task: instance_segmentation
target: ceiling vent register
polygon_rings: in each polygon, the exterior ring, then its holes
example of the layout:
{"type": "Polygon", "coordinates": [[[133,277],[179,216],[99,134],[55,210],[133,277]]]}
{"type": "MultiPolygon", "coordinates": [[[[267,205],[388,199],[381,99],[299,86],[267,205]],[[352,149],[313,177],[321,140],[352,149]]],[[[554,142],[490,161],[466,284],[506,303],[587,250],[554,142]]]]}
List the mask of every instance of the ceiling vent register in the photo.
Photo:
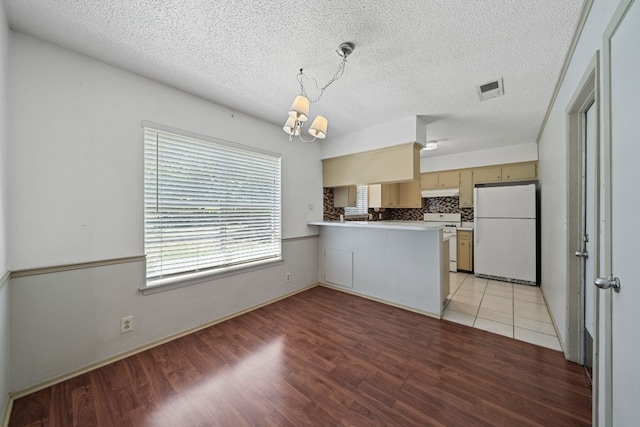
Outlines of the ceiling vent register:
{"type": "Polygon", "coordinates": [[[481,101],[483,101],[500,96],[504,95],[503,79],[501,77],[500,79],[493,81],[477,86],[477,91],[481,101]]]}

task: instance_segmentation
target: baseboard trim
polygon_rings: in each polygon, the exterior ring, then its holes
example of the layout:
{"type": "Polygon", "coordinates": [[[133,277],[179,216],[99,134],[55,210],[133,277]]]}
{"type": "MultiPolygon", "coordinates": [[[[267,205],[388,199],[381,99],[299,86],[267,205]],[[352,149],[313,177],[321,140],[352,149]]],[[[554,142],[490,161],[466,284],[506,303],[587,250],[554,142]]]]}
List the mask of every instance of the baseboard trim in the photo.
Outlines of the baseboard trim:
{"type": "Polygon", "coordinates": [[[12,272],[8,271],[0,278],[0,291],[4,290],[3,289],[8,283],[11,276],[11,273],[12,272]]]}
{"type": "Polygon", "coordinates": [[[330,284],[322,282],[319,282],[318,285],[323,287],[353,295],[377,302],[419,314],[438,319],[441,319],[441,315],[430,312],[425,311],[389,301],[358,292],[353,290],[330,284]]]}
{"type": "MultiPolygon", "coordinates": [[[[198,331],[202,330],[252,311],[311,289],[319,285],[319,283],[314,283],[303,288],[288,293],[278,297],[207,323],[178,333],[137,348],[119,354],[52,379],[26,389],[10,393],[9,400],[12,401],[68,380],[91,371],[123,359],[163,344],[198,331]]],[[[8,424],[9,414],[7,414],[6,419],[8,424]]]]}
{"type": "Polygon", "coordinates": [[[544,293],[542,286],[540,286],[541,293],[546,306],[550,316],[552,324],[556,333],[556,336],[560,345],[561,349],[562,352],[565,358],[565,359],[569,360],[567,357],[567,352],[566,354],[564,343],[563,344],[564,335],[560,335],[559,332],[555,318],[551,309],[549,308],[550,306],[547,301],[547,299],[544,293]],[[563,339],[560,338],[562,337],[563,339]]]}

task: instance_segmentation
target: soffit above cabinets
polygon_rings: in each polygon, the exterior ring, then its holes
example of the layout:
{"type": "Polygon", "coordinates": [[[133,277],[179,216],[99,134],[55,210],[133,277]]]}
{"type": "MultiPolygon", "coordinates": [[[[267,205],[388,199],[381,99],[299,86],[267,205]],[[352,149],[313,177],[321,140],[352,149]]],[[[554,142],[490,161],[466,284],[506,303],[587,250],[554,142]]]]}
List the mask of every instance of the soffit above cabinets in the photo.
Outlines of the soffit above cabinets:
{"type": "Polygon", "coordinates": [[[401,182],[420,180],[420,159],[419,154],[421,146],[415,143],[409,143],[381,149],[342,156],[322,160],[323,164],[323,187],[338,187],[351,185],[401,182]]]}

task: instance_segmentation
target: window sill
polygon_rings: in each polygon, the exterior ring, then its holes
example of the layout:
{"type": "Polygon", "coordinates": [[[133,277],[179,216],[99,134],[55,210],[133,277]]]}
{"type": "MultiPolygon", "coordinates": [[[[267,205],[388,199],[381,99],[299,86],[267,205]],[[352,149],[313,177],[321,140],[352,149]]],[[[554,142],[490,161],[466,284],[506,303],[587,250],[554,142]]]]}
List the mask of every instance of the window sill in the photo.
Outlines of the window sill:
{"type": "Polygon", "coordinates": [[[230,276],[271,267],[283,263],[284,259],[279,258],[268,260],[219,269],[188,274],[178,276],[164,279],[155,280],[147,283],[147,285],[137,289],[144,295],[148,295],[197,284],[230,276]]]}

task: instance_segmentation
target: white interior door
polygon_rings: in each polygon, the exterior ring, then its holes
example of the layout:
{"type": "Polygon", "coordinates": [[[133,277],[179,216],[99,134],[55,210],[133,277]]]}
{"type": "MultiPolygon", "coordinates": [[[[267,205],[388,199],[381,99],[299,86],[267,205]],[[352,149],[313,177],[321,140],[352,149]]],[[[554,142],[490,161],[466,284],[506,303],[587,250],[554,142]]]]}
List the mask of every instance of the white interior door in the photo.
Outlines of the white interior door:
{"type": "Polygon", "coordinates": [[[620,279],[620,292],[604,291],[611,302],[611,391],[612,413],[610,420],[614,426],[636,426],[640,421],[640,370],[637,365],[640,360],[640,341],[638,333],[640,322],[640,270],[638,266],[638,252],[635,245],[640,241],[640,229],[637,225],[637,214],[640,210],[640,191],[635,177],[640,157],[640,127],[638,123],[640,90],[640,3],[633,0],[622,0],[604,36],[605,84],[604,90],[605,114],[604,124],[606,157],[605,162],[607,184],[605,190],[605,201],[610,203],[609,227],[604,230],[609,247],[606,254],[609,268],[605,273],[620,279]]]}

